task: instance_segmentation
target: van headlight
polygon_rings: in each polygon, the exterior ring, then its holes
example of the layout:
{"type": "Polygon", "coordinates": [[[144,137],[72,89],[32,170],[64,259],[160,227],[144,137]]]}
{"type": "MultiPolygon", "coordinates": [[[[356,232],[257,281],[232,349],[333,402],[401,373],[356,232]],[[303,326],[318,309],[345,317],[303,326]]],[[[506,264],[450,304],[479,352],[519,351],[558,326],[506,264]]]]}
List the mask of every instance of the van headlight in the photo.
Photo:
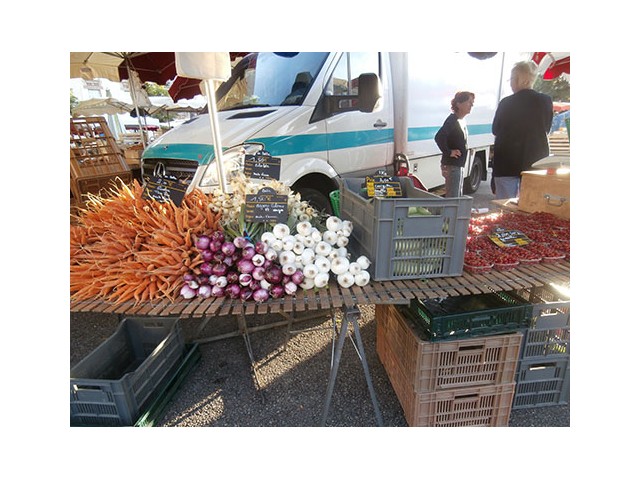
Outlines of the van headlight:
{"type": "MultiPolygon", "coordinates": [[[[229,148],[222,155],[224,170],[226,177],[227,185],[236,173],[243,171],[244,167],[245,155],[254,155],[264,149],[264,145],[256,143],[248,143],[229,148]]],[[[207,166],[200,182],[200,187],[211,187],[219,185],[217,168],[215,159],[207,166]]]]}

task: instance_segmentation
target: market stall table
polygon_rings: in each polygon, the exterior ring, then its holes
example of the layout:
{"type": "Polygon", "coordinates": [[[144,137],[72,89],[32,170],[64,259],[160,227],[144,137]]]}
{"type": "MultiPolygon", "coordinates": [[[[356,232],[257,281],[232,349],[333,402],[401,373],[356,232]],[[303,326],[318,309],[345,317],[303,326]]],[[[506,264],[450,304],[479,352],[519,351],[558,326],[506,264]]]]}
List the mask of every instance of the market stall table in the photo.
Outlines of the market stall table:
{"type": "MultiPolygon", "coordinates": [[[[411,299],[437,298],[533,288],[551,284],[568,288],[570,281],[570,263],[563,260],[552,263],[544,263],[522,266],[506,271],[493,270],[482,274],[472,274],[465,271],[461,276],[408,280],[374,281],[363,287],[353,286],[345,289],[331,282],[326,289],[300,291],[295,294],[278,299],[270,299],[262,303],[226,298],[197,298],[138,303],[131,301],[117,304],[100,299],[72,301],[70,305],[71,312],[87,312],[115,314],[122,318],[129,316],[164,316],[202,319],[197,332],[201,333],[209,322],[217,316],[236,316],[238,328],[235,334],[243,337],[253,367],[254,363],[249,336],[253,331],[264,329],[264,326],[251,329],[247,327],[246,316],[255,315],[278,314],[285,320],[271,322],[270,327],[287,326],[290,331],[293,323],[304,317],[328,310],[333,312],[334,330],[336,323],[336,311],[343,311],[343,319],[334,362],[333,358],[322,421],[323,425],[327,416],[335,379],[339,366],[340,355],[349,324],[353,327],[356,340],[355,346],[361,360],[375,411],[378,425],[383,424],[369,375],[368,368],[358,329],[358,305],[379,304],[408,305],[411,299]]],[[[217,340],[222,337],[195,338],[194,343],[202,343],[217,340]]],[[[259,389],[259,382],[254,368],[254,377],[259,389]]]]}

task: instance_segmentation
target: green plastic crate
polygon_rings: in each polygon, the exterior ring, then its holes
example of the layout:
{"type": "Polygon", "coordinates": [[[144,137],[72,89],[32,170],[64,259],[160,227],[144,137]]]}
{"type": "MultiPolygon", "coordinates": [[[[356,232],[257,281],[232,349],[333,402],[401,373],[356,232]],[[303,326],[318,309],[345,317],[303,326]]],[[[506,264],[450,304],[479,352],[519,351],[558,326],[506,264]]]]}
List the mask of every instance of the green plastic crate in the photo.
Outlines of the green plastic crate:
{"type": "Polygon", "coordinates": [[[425,300],[412,299],[409,306],[406,310],[417,324],[431,341],[438,341],[515,332],[528,328],[532,317],[532,305],[514,292],[496,292],[484,294],[460,296],[425,300]]]}
{"type": "Polygon", "coordinates": [[[330,199],[333,211],[336,216],[340,217],[340,190],[335,190],[330,193],[330,199]]]}

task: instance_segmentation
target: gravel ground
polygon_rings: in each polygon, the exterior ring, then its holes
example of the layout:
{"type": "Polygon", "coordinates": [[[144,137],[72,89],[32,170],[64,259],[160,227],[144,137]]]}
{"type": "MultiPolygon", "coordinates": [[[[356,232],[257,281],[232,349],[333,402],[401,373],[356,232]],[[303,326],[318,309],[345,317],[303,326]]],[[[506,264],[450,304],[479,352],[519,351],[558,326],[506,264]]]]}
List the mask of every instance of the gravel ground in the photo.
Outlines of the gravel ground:
{"type": "MultiPolygon", "coordinates": [[[[201,359],[186,378],[167,406],[157,426],[176,427],[201,426],[236,427],[309,427],[320,426],[330,371],[331,351],[331,321],[329,315],[296,323],[288,343],[286,327],[278,327],[250,333],[250,341],[255,361],[257,378],[253,376],[249,356],[242,337],[236,336],[200,344],[201,359]]],[[[376,418],[360,361],[348,339],[344,346],[326,425],[336,427],[367,427],[376,425],[376,418]]],[[[374,306],[361,306],[360,329],[373,385],[385,427],[402,427],[407,425],[401,406],[376,352],[374,306]]],[[[70,365],[74,365],[116,330],[119,319],[114,315],[79,313],[71,313],[70,365]]],[[[556,427],[569,426],[569,406],[512,410],[509,426],[514,427],[556,427]]],[[[207,338],[233,332],[237,329],[234,317],[213,318],[198,338],[207,338]]],[[[191,343],[200,321],[183,319],[181,325],[186,341],[191,343]]],[[[265,325],[274,320],[263,316],[246,318],[249,327],[265,325]]]]}

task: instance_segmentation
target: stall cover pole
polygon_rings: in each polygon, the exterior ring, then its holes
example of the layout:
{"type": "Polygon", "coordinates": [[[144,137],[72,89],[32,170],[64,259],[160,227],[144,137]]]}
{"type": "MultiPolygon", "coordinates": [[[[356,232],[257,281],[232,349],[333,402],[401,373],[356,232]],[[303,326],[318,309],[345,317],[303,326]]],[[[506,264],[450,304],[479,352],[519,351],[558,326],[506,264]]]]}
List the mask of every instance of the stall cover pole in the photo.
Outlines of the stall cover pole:
{"type": "Polygon", "coordinates": [[[215,99],[215,89],[214,80],[209,78],[204,80],[208,106],[209,116],[216,163],[219,183],[222,190],[225,194],[229,193],[223,166],[223,154],[221,144],[220,134],[216,102],[215,99]]]}
{"type": "Polygon", "coordinates": [[[129,81],[129,87],[134,106],[136,113],[138,124],[140,128],[140,132],[142,144],[144,149],[146,149],[145,132],[143,129],[142,124],[140,120],[140,114],[138,105],[137,92],[135,92],[135,87],[133,90],[131,84],[136,82],[131,82],[132,76],[132,71],[128,57],[125,59],[126,63],[129,81]]]}

